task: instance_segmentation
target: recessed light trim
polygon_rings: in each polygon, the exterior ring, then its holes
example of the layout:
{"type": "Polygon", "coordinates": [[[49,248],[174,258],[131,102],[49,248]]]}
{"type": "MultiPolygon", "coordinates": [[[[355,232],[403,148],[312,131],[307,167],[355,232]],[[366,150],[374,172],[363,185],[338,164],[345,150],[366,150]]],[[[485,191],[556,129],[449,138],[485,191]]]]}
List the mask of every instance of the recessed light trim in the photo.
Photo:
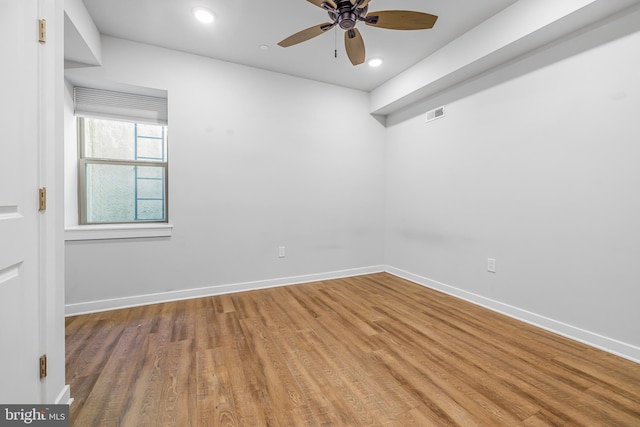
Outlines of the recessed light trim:
{"type": "Polygon", "coordinates": [[[197,20],[203,23],[208,24],[212,23],[215,19],[215,14],[209,9],[202,7],[197,7],[192,10],[193,14],[197,20]]]}
{"type": "Polygon", "coordinates": [[[374,57],[370,59],[369,59],[367,63],[370,67],[378,67],[382,65],[383,61],[383,59],[379,57],[374,57]]]}
{"type": "Polygon", "coordinates": [[[266,51],[270,49],[269,45],[263,44],[259,46],[260,49],[264,51],[266,51]]]}

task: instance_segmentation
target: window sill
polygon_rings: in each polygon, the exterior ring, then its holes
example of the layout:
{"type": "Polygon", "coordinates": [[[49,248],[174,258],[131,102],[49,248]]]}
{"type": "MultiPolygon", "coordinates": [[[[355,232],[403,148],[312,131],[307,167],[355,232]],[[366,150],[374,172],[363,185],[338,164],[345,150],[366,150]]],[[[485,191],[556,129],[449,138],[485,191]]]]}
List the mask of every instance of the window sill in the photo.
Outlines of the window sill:
{"type": "Polygon", "coordinates": [[[172,233],[173,225],[165,223],[148,223],[144,224],[125,224],[73,226],[65,228],[65,241],[97,240],[122,239],[160,237],[170,237],[172,233]]]}

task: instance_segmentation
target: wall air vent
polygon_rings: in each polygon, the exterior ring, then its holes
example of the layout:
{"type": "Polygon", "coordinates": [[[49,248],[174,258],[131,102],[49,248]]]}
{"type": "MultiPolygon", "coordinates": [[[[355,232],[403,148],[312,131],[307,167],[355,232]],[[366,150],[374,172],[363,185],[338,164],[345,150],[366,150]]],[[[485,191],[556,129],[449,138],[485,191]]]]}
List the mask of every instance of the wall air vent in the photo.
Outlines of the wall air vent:
{"type": "Polygon", "coordinates": [[[444,117],[445,113],[445,109],[443,105],[426,113],[426,122],[428,122],[444,117]]]}

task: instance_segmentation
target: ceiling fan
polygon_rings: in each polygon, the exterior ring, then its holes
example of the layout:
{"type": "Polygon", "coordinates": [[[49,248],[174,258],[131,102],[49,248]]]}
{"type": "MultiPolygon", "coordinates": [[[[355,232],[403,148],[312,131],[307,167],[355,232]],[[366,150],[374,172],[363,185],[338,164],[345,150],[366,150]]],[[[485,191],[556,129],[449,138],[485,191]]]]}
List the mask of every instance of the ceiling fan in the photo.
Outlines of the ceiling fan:
{"type": "Polygon", "coordinates": [[[375,27],[397,30],[410,30],[429,29],[433,27],[438,17],[434,15],[420,12],[397,10],[368,12],[368,7],[370,0],[306,0],[327,11],[333,22],[326,22],[306,29],[294,34],[278,43],[281,47],[289,47],[311,39],[324,33],[337,25],[345,31],[345,46],[348,57],[354,66],[363,63],[365,59],[365,48],[363,39],[359,31],[355,27],[358,21],[362,21],[367,25],[375,27]]]}

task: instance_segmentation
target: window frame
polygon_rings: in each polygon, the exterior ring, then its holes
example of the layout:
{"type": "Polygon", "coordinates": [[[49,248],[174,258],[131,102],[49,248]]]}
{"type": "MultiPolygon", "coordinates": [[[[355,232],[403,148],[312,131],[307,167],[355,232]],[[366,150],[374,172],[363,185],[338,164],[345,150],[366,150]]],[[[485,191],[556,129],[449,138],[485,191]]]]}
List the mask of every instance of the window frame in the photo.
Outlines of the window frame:
{"type": "Polygon", "coordinates": [[[101,226],[131,224],[169,224],[169,193],[168,189],[169,175],[168,157],[169,145],[167,125],[154,123],[146,123],[142,121],[127,120],[110,118],[94,117],[81,115],[76,117],[78,152],[78,224],[81,226],[101,226]],[[89,164],[115,165],[126,166],[152,166],[164,168],[164,219],[158,220],[140,220],[116,222],[87,222],[87,215],[86,166],[89,164]],[[86,157],[85,152],[85,119],[93,119],[135,123],[138,124],[151,124],[164,127],[164,145],[163,150],[165,157],[165,161],[141,160],[120,160],[100,158],[86,157]]]}

